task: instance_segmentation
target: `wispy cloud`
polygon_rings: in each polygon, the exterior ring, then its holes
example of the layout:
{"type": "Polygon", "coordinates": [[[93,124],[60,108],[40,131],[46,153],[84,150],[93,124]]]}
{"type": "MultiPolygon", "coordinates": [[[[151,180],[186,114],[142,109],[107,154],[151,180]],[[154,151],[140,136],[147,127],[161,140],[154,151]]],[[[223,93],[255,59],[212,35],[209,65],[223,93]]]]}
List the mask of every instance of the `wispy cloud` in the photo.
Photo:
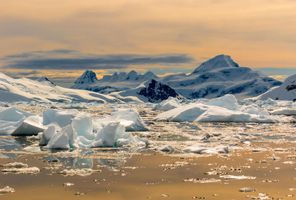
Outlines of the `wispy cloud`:
{"type": "Polygon", "coordinates": [[[100,55],[84,54],[78,51],[65,49],[57,49],[59,50],[45,51],[38,51],[26,52],[18,54],[12,55],[7,56],[1,59],[2,63],[2,68],[9,69],[30,69],[34,70],[41,69],[69,70],[82,69],[116,69],[125,68],[131,65],[171,65],[191,63],[193,60],[193,58],[187,55],[183,54],[173,54],[151,55],[136,55],[132,54],[122,55],[100,55]]]}

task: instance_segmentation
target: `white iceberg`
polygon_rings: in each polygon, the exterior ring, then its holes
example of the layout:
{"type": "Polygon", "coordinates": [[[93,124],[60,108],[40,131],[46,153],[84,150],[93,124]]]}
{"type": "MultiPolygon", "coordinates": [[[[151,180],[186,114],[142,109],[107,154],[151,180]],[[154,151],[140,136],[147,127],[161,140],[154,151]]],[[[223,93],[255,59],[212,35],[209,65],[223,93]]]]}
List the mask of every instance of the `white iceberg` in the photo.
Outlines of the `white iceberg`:
{"type": "Polygon", "coordinates": [[[288,116],[292,115],[296,115],[296,108],[288,108],[284,107],[286,108],[281,108],[274,110],[270,112],[272,115],[288,115],[288,116]]]}
{"type": "Polygon", "coordinates": [[[117,147],[138,141],[129,133],[125,130],[143,130],[145,126],[137,112],[130,110],[121,110],[113,114],[107,118],[94,120],[87,114],[79,113],[76,111],[66,111],[50,110],[45,112],[44,117],[44,122],[48,127],[40,136],[40,145],[44,146],[49,149],[67,149],[80,148],[103,147],[117,147]]]}
{"type": "Polygon", "coordinates": [[[287,122],[291,122],[292,119],[287,117],[279,117],[271,115],[264,109],[254,104],[246,105],[239,105],[232,95],[227,95],[226,97],[215,99],[208,101],[198,102],[181,105],[176,108],[159,114],[156,118],[156,120],[165,121],[169,121],[182,122],[186,121],[193,122],[193,121],[200,122],[247,122],[266,123],[287,122]],[[223,99],[225,99],[227,103],[223,103],[223,99]]]}
{"type": "Polygon", "coordinates": [[[239,106],[238,102],[235,96],[230,94],[226,94],[228,95],[225,95],[221,97],[211,99],[207,102],[205,103],[208,105],[218,106],[221,107],[231,110],[236,110],[240,107],[239,106]]]}
{"type": "Polygon", "coordinates": [[[155,110],[167,111],[178,107],[180,106],[180,104],[178,100],[178,99],[171,97],[170,98],[161,102],[154,107],[155,110]]]}
{"type": "Polygon", "coordinates": [[[42,132],[45,128],[42,124],[42,120],[40,117],[27,112],[22,111],[18,109],[11,107],[0,111],[0,134],[25,135],[24,136],[36,135],[40,132],[42,132]]]}
{"type": "Polygon", "coordinates": [[[42,124],[42,118],[41,118],[38,116],[30,116],[20,123],[19,124],[17,128],[11,133],[11,135],[18,136],[29,136],[36,135],[39,133],[44,131],[45,129],[45,128],[42,124]]]}
{"type": "Polygon", "coordinates": [[[107,125],[103,127],[97,135],[94,142],[92,143],[92,147],[116,147],[124,145],[129,143],[135,141],[131,134],[125,131],[125,128],[121,123],[117,122],[112,122],[107,125]]]}
{"type": "Polygon", "coordinates": [[[125,127],[126,131],[147,131],[148,129],[144,122],[137,111],[133,109],[119,109],[111,114],[111,116],[104,119],[100,119],[99,121],[103,121],[108,122],[112,121],[113,122],[118,122],[125,127]]]}
{"type": "Polygon", "coordinates": [[[68,126],[66,125],[71,124],[72,120],[74,119],[77,114],[78,116],[78,111],[74,110],[65,110],[67,111],[61,110],[49,109],[43,113],[43,124],[46,125],[52,124],[56,124],[61,127],[68,126]]]}

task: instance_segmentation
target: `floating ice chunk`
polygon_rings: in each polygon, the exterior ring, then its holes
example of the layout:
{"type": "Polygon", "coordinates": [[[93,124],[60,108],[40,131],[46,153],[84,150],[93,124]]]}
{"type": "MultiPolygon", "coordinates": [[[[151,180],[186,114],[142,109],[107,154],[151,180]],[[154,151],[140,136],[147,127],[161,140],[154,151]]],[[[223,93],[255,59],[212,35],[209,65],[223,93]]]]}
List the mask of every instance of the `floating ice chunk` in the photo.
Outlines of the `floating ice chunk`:
{"type": "Polygon", "coordinates": [[[76,132],[77,136],[82,136],[88,139],[94,139],[93,128],[93,123],[91,118],[87,116],[80,115],[73,119],[72,124],[71,122],[74,131],[76,132]]]}
{"type": "Polygon", "coordinates": [[[269,112],[273,115],[288,115],[288,116],[292,115],[296,115],[296,109],[294,108],[279,108],[281,109],[277,109],[271,112],[269,112]]]}
{"type": "Polygon", "coordinates": [[[54,123],[60,126],[60,127],[64,127],[70,124],[71,124],[72,121],[78,113],[76,110],[69,110],[63,111],[65,110],[59,110],[49,109],[43,113],[43,123],[44,125],[48,125],[54,123]]]}
{"type": "Polygon", "coordinates": [[[36,135],[40,132],[41,132],[45,129],[42,124],[41,122],[41,118],[30,113],[25,112],[12,107],[13,108],[8,108],[0,112],[0,133],[3,134],[24,135],[36,135]]]}
{"type": "Polygon", "coordinates": [[[50,125],[49,125],[47,129],[42,133],[41,132],[40,138],[40,142],[38,143],[42,146],[43,146],[47,145],[50,140],[57,132],[57,131],[61,129],[60,127],[54,124],[50,125]]]}
{"type": "Polygon", "coordinates": [[[65,149],[76,148],[77,146],[76,140],[77,136],[74,131],[71,125],[69,125],[59,130],[61,131],[57,131],[49,141],[46,147],[46,148],[53,149],[65,149]]]}
{"type": "Polygon", "coordinates": [[[22,174],[36,174],[40,172],[40,169],[36,167],[30,167],[26,168],[6,168],[1,170],[1,172],[6,173],[22,174]]]}
{"type": "Polygon", "coordinates": [[[253,188],[247,187],[242,187],[244,188],[240,188],[239,191],[242,192],[253,192],[257,191],[253,188]]]}
{"type": "Polygon", "coordinates": [[[65,169],[60,172],[60,174],[61,174],[65,176],[90,176],[94,171],[94,170],[87,168],[83,169],[65,169]]]}
{"type": "Polygon", "coordinates": [[[157,120],[166,121],[171,121],[180,122],[187,121],[191,122],[196,120],[198,116],[199,116],[207,110],[209,106],[199,103],[190,103],[190,104],[182,106],[180,106],[176,108],[159,114],[156,118],[157,120]]]}
{"type": "MultiPolygon", "coordinates": [[[[124,113],[115,114],[114,117],[107,118],[111,120],[104,119],[98,120],[93,123],[92,118],[87,115],[83,115],[78,113],[76,116],[71,115],[67,115],[67,112],[62,115],[59,114],[64,122],[59,124],[51,119],[52,115],[50,112],[50,119],[46,121],[47,123],[51,122],[47,130],[45,130],[43,134],[40,135],[40,145],[46,145],[46,148],[53,149],[69,149],[81,147],[81,148],[100,147],[115,147],[124,145],[135,141],[135,138],[130,134],[125,131],[126,127],[131,128],[128,130],[138,130],[143,127],[143,123],[140,118],[135,118],[133,111],[122,112],[124,113]],[[59,125],[64,125],[66,124],[69,123],[66,127],[60,128],[59,125]],[[127,120],[122,119],[124,114],[126,114],[127,120]]],[[[56,113],[54,110],[54,116],[56,113]]]]}
{"type": "Polygon", "coordinates": [[[174,148],[172,146],[168,145],[165,145],[159,148],[159,150],[163,152],[167,152],[170,153],[174,151],[174,148]]]}
{"type": "Polygon", "coordinates": [[[15,189],[11,187],[7,186],[5,187],[0,189],[0,194],[14,193],[15,191],[15,189]]]}
{"type": "Polygon", "coordinates": [[[130,133],[125,132],[125,127],[119,122],[112,122],[102,128],[101,130],[97,135],[95,140],[92,145],[94,147],[112,147],[121,146],[128,143],[133,141],[134,139],[130,134],[130,133]]]}
{"type": "Polygon", "coordinates": [[[157,110],[166,111],[179,107],[180,104],[176,98],[170,97],[170,98],[166,100],[161,102],[155,106],[156,111],[157,110]]]}
{"type": "Polygon", "coordinates": [[[126,129],[126,131],[147,131],[148,129],[137,111],[132,109],[119,109],[119,110],[112,113],[110,118],[112,122],[113,121],[116,121],[123,125],[126,129]]]}
{"type": "Polygon", "coordinates": [[[226,108],[230,110],[236,110],[240,107],[239,106],[238,102],[235,96],[230,94],[226,94],[226,95],[221,97],[212,99],[205,103],[208,105],[218,106],[221,107],[226,108]]]}
{"type": "Polygon", "coordinates": [[[63,183],[64,188],[65,187],[69,187],[74,186],[74,183],[66,182],[67,183],[63,183]]]}
{"type": "Polygon", "coordinates": [[[19,110],[15,108],[11,107],[12,108],[8,108],[0,112],[0,119],[1,121],[18,122],[24,120],[28,117],[32,115],[32,114],[19,110]]]}
{"type": "Polygon", "coordinates": [[[202,146],[198,145],[195,145],[187,147],[184,149],[184,152],[200,154],[225,154],[229,153],[229,148],[226,146],[209,147],[202,146]]]}
{"type": "Polygon", "coordinates": [[[240,111],[245,113],[258,115],[263,116],[269,115],[268,111],[259,107],[258,105],[252,104],[250,105],[245,105],[241,106],[240,111]]]}
{"type": "Polygon", "coordinates": [[[196,121],[203,122],[261,122],[268,123],[277,122],[276,119],[268,115],[258,115],[246,113],[239,111],[235,111],[222,108],[216,109],[218,108],[213,108],[211,107],[205,112],[196,119],[196,121]]]}
{"type": "Polygon", "coordinates": [[[238,175],[220,175],[220,178],[228,179],[243,180],[253,180],[257,178],[252,176],[238,175]]]}
{"type": "Polygon", "coordinates": [[[45,128],[42,124],[42,119],[38,116],[30,116],[26,119],[20,123],[19,123],[18,127],[10,134],[17,136],[27,136],[36,135],[39,133],[44,131],[45,129],[45,128]]]}
{"type": "MultiPolygon", "coordinates": [[[[176,108],[159,114],[156,118],[156,120],[182,122],[186,121],[191,122],[195,121],[200,122],[246,122],[267,123],[286,122],[290,122],[293,120],[290,118],[281,118],[274,116],[270,115],[265,109],[261,109],[257,106],[251,105],[238,107],[237,105],[230,109],[214,105],[209,105],[205,102],[199,102],[195,103],[190,103],[186,105],[182,105],[176,108]],[[238,108],[235,111],[234,108],[238,108]]],[[[221,106],[225,106],[219,101],[216,102],[221,103],[221,106]]],[[[230,107],[227,104],[226,107],[230,107]]]]}
{"type": "Polygon", "coordinates": [[[12,163],[8,163],[1,165],[1,167],[8,168],[26,168],[29,166],[27,164],[19,162],[14,162],[12,163]]]}
{"type": "Polygon", "coordinates": [[[8,163],[1,166],[5,168],[1,169],[1,172],[6,173],[23,174],[36,174],[40,172],[40,169],[36,167],[30,167],[26,164],[19,162],[16,162],[12,163],[8,163]]]}
{"type": "Polygon", "coordinates": [[[222,181],[220,179],[210,178],[197,179],[195,178],[187,178],[189,179],[184,179],[184,182],[200,183],[204,184],[205,183],[217,183],[222,181]]]}
{"type": "Polygon", "coordinates": [[[210,108],[196,119],[196,121],[205,122],[243,122],[250,121],[251,116],[250,115],[250,114],[239,112],[241,111],[237,111],[229,110],[224,108],[210,107],[210,108]]]}

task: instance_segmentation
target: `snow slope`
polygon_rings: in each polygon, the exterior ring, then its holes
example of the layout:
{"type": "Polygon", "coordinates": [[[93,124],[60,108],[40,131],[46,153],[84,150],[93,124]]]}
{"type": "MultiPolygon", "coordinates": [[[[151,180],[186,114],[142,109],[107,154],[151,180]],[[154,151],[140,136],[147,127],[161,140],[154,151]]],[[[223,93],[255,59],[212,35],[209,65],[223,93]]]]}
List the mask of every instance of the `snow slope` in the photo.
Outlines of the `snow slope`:
{"type": "Polygon", "coordinates": [[[223,96],[226,94],[233,94],[239,97],[253,97],[261,94],[273,87],[281,84],[281,82],[266,76],[249,68],[239,66],[230,56],[224,55],[219,55],[203,63],[190,74],[175,74],[163,77],[156,77],[153,73],[149,72],[143,75],[136,73],[138,72],[132,71],[129,73],[115,73],[111,76],[106,76],[102,79],[93,81],[89,81],[87,76],[81,76],[73,87],[83,89],[99,92],[107,93],[127,91],[128,90],[134,89],[145,82],[145,81],[153,79],[169,86],[179,94],[189,99],[206,98],[213,98],[223,96]],[[80,81],[83,77],[87,80],[80,81]],[[78,83],[83,81],[83,84],[78,83]]]}
{"type": "Polygon", "coordinates": [[[269,98],[272,99],[277,100],[281,100],[296,101],[296,75],[291,75],[293,76],[288,77],[281,86],[276,87],[272,88],[265,93],[259,96],[258,99],[264,100],[269,98]]]}
{"type": "Polygon", "coordinates": [[[0,72],[0,102],[22,102],[20,101],[28,102],[32,101],[47,102],[97,102],[102,103],[111,102],[118,102],[121,101],[111,96],[105,95],[100,94],[83,90],[70,89],[57,86],[51,83],[45,78],[43,78],[38,81],[36,81],[24,78],[16,79],[10,77],[0,72]]]}

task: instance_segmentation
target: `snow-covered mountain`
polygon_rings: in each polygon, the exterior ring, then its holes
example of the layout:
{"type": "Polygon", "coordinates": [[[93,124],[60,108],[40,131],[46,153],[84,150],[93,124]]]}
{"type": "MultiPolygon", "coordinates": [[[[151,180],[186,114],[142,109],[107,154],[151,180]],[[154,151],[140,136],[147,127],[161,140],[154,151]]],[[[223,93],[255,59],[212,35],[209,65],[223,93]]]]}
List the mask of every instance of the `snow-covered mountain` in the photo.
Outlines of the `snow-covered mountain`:
{"type": "Polygon", "coordinates": [[[140,101],[156,103],[156,102],[160,102],[167,99],[171,97],[177,97],[179,96],[177,92],[169,86],[158,81],[154,79],[151,79],[139,85],[138,87],[120,92],[113,93],[110,95],[113,95],[118,98],[124,100],[125,102],[127,98],[131,98],[135,97],[139,99],[140,101]]]}
{"type": "Polygon", "coordinates": [[[76,80],[74,86],[71,88],[79,89],[83,89],[101,93],[106,94],[113,92],[123,91],[129,89],[137,87],[139,85],[147,80],[156,79],[158,78],[155,74],[151,72],[147,72],[144,74],[137,73],[136,71],[132,71],[128,73],[124,72],[117,73],[117,72],[112,75],[106,75],[101,79],[98,80],[95,73],[91,71],[87,70],[86,72],[76,80]]]}
{"type": "MultiPolygon", "coordinates": [[[[249,68],[239,66],[230,56],[224,55],[219,55],[203,63],[190,74],[175,74],[163,77],[158,77],[151,72],[141,75],[134,71],[127,73],[115,73],[110,76],[106,76],[101,79],[89,84],[81,84],[77,82],[74,86],[74,88],[84,89],[104,93],[109,93],[123,91],[135,88],[139,85],[148,80],[154,79],[168,85],[179,94],[189,99],[204,98],[213,98],[223,96],[226,94],[233,94],[239,97],[250,97],[257,96],[265,92],[275,86],[279,86],[281,82],[269,77],[265,76],[262,74],[249,68]]],[[[78,80],[82,78],[81,76],[78,80]]]]}
{"type": "Polygon", "coordinates": [[[114,97],[108,95],[104,95],[84,90],[80,90],[64,88],[56,85],[52,83],[45,77],[38,80],[33,80],[24,78],[16,79],[10,77],[0,72],[0,102],[22,102],[20,101],[28,102],[32,101],[47,102],[97,102],[101,103],[110,102],[122,102],[114,97]]]}
{"type": "Polygon", "coordinates": [[[296,101],[296,74],[287,78],[281,86],[276,87],[272,88],[265,93],[259,96],[258,99],[264,100],[270,98],[276,100],[281,100],[296,101]]]}
{"type": "Polygon", "coordinates": [[[272,87],[277,86],[282,83],[270,77],[265,76],[258,72],[246,67],[240,67],[237,63],[232,60],[230,56],[224,55],[219,55],[203,63],[198,67],[192,73],[188,75],[182,75],[176,76],[166,77],[161,81],[163,81],[173,88],[180,94],[188,98],[211,98],[223,96],[226,94],[233,94],[240,97],[249,96],[256,96],[265,92],[272,87]]]}
{"type": "Polygon", "coordinates": [[[38,78],[35,80],[44,84],[47,84],[55,86],[56,84],[52,81],[47,78],[48,77],[43,76],[38,78]]]}
{"type": "Polygon", "coordinates": [[[234,62],[230,56],[224,55],[219,55],[215,57],[214,57],[203,63],[197,68],[193,71],[193,75],[194,74],[200,73],[198,74],[209,72],[207,71],[219,70],[222,68],[232,68],[239,67],[239,65],[235,62],[234,62]]]}
{"type": "Polygon", "coordinates": [[[75,84],[91,84],[97,81],[96,73],[92,71],[88,70],[86,70],[75,82],[75,84]]]}

